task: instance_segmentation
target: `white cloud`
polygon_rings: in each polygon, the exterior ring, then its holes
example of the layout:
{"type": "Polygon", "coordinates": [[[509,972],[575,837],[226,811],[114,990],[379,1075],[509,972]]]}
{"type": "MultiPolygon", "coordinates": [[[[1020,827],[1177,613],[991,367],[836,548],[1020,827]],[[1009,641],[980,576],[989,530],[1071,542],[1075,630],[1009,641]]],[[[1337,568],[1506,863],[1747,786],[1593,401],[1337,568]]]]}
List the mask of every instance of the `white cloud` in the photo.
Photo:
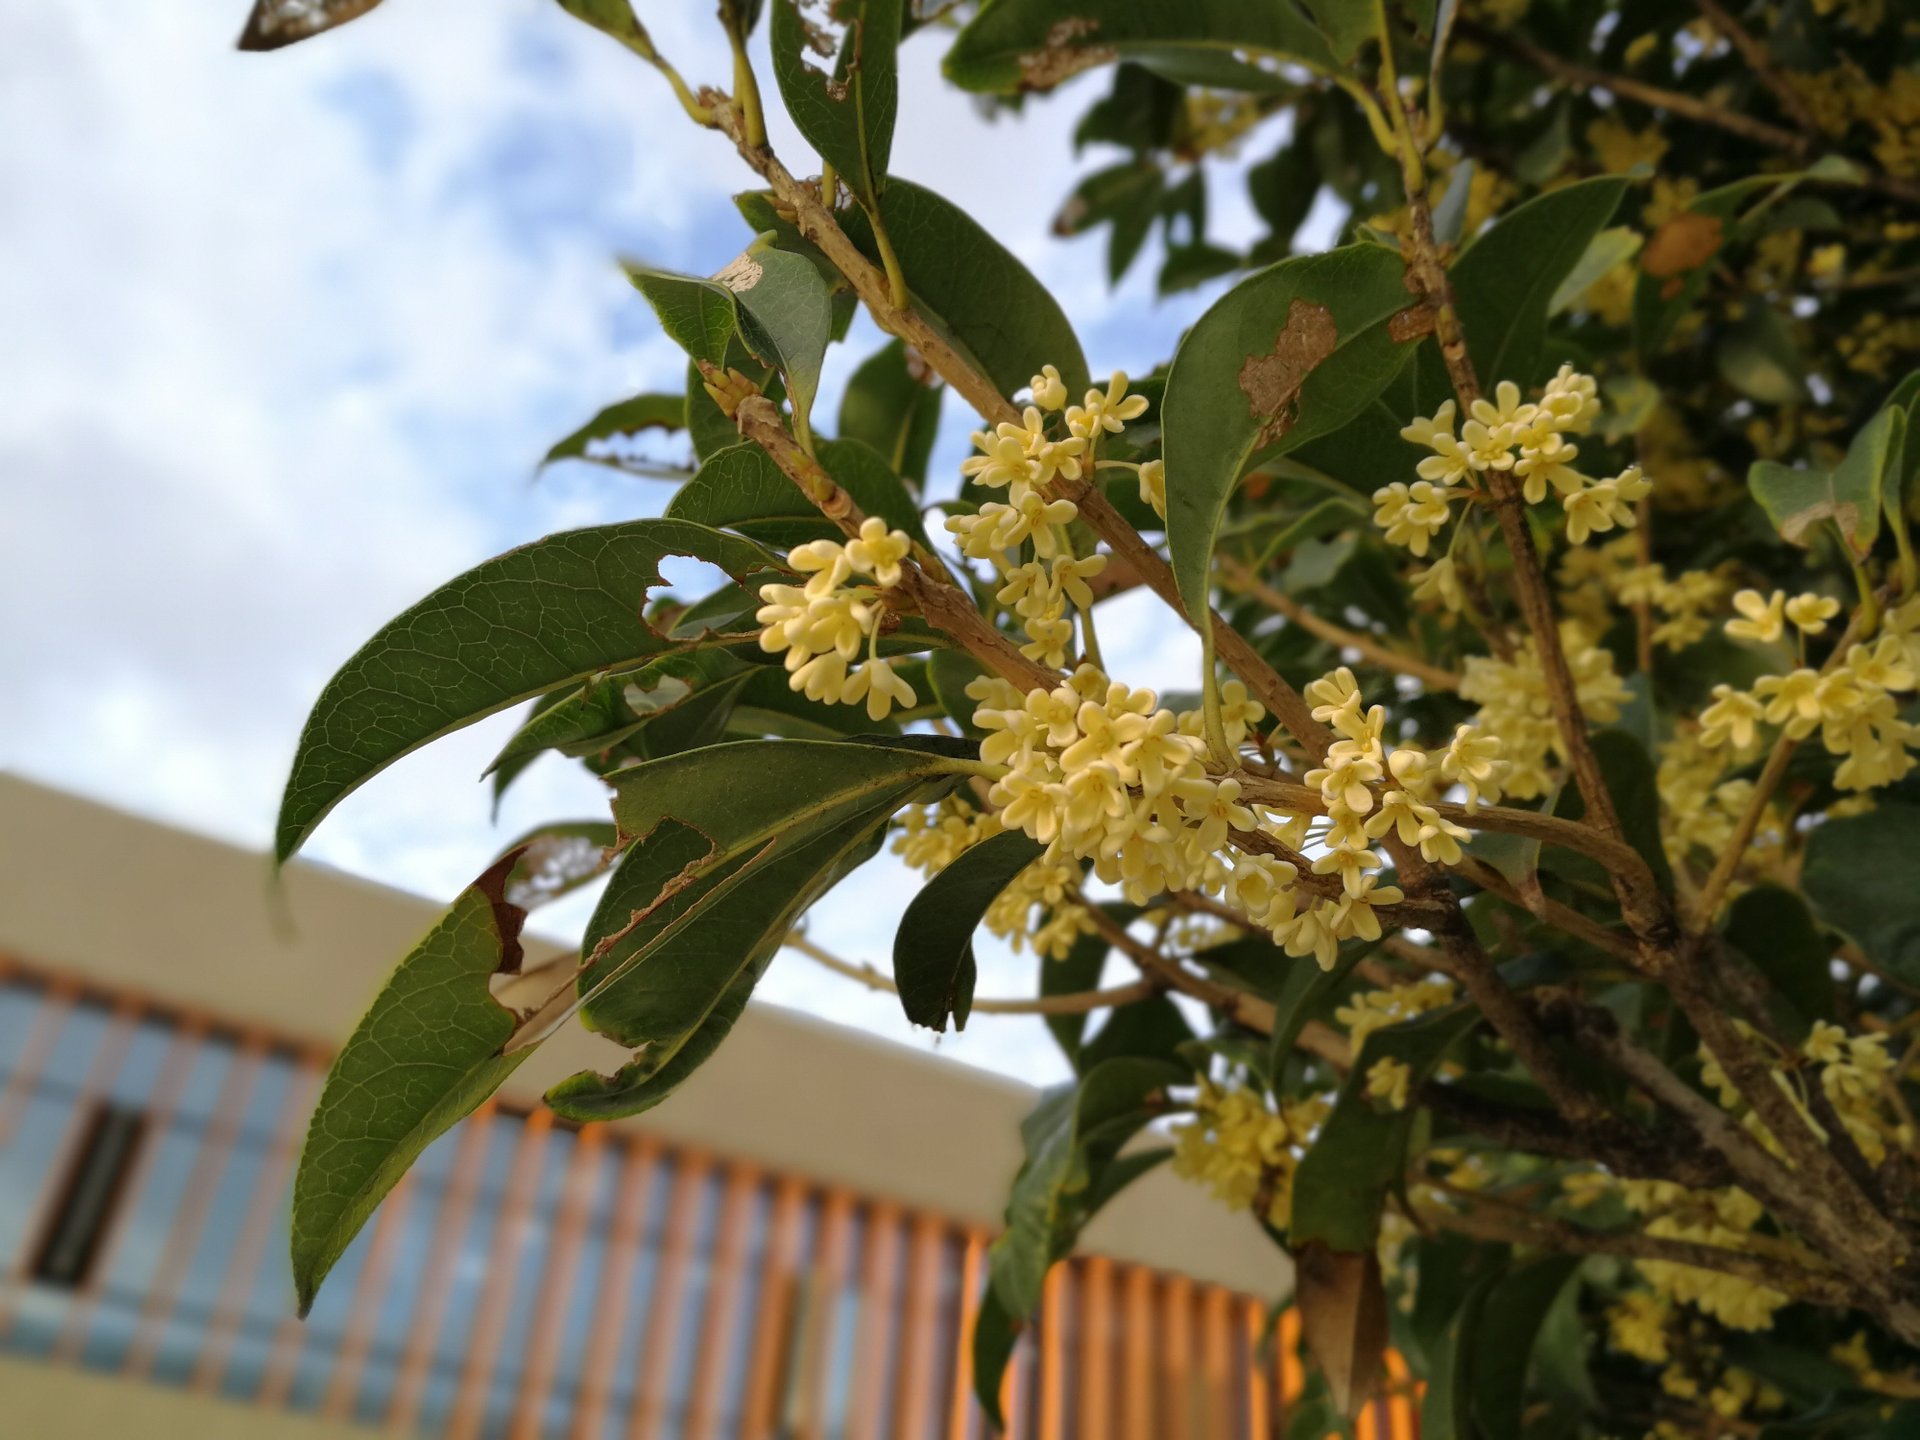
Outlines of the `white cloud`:
{"type": "MultiPolygon", "coordinates": [[[[716,269],[747,237],[727,198],[751,179],[719,138],[691,130],[663,87],[627,53],[538,0],[395,0],[340,33],[264,57],[232,51],[245,0],[220,6],[11,6],[0,18],[0,466],[10,503],[0,539],[0,763],[165,818],[263,846],[301,718],[324,679],[381,621],[463,567],[539,533],[657,508],[665,490],[582,471],[530,476],[545,445],[611,397],[678,384],[682,359],[654,330],[611,262],[621,250],[692,269],[716,269]]],[[[963,202],[1049,282],[1086,333],[1107,340],[1095,368],[1161,359],[1200,300],[1152,308],[1137,275],[1114,324],[1097,241],[1061,247],[1047,228],[1077,169],[1068,138],[1087,88],[993,125],[939,80],[937,35],[905,50],[896,169],[963,202]]],[[[401,762],[339,808],[310,847],[315,857],[425,892],[448,896],[517,830],[541,817],[592,812],[596,787],[562,763],[530,770],[494,829],[477,775],[511,723],[503,716],[401,762]]],[[[769,997],[892,1034],[904,1032],[895,1002],[784,960],[766,984],[769,997]]],[[[888,860],[824,904],[815,925],[864,958],[884,959],[891,932],[871,898],[905,888],[888,860]]],[[[1058,1069],[1038,1022],[979,1023],[946,1052],[1038,1078],[1058,1069]]],[[[725,76],[725,55],[703,6],[652,7],[656,38],[692,78],[725,76]]],[[[1165,629],[1128,624],[1124,652],[1135,681],[1190,688],[1195,649],[1165,629]]],[[[1032,965],[988,958],[981,993],[1029,988],[1032,965]]],[[[778,117],[774,141],[794,157],[804,149],[778,117]]]]}

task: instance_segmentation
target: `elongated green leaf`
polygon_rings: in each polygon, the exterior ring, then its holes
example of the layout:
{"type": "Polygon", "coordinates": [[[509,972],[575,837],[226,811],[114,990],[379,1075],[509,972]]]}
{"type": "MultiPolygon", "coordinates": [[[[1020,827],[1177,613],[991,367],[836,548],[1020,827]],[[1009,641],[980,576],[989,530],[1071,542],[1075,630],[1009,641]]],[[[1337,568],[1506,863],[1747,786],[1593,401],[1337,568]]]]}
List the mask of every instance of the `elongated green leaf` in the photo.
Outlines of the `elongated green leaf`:
{"type": "MultiPolygon", "coordinates": [[[[788,547],[815,539],[841,536],[838,528],[824,518],[759,446],[744,442],[713,453],[667,505],[668,516],[736,531],[775,546],[788,547]]],[[[918,505],[880,455],[859,440],[821,441],[817,447],[819,462],[865,513],[878,516],[924,544],[928,542],[918,505]]]]}
{"type": "MultiPolygon", "coordinates": [[[[1080,345],[1060,305],[1021,262],[963,210],[929,190],[897,178],[888,183],[878,208],[919,312],[975,361],[1003,395],[1015,394],[1047,363],[1056,364],[1070,392],[1077,394],[1088,385],[1088,368],[1080,345]]],[[[845,216],[846,229],[868,258],[878,261],[879,251],[863,214],[855,212],[845,216]]]]}
{"type": "Polygon", "coordinates": [[[903,7],[897,0],[847,0],[842,5],[814,7],[805,15],[798,0],[774,0],[771,32],[773,67],[782,98],[797,129],[826,163],[831,164],[862,204],[872,208],[885,182],[897,105],[896,57],[903,7]],[[829,53],[834,58],[831,73],[814,63],[829,53]],[[845,27],[836,37],[822,23],[845,27]]]}
{"type": "Polygon", "coordinates": [[[1495,1284],[1481,1313],[1469,1359],[1471,1405],[1479,1434],[1487,1440],[1518,1440],[1522,1432],[1521,1417],[1528,1368],[1548,1312],[1581,1263],[1578,1256],[1552,1256],[1513,1267],[1495,1284]]]}
{"type": "Polygon", "coordinates": [[[757,244],[725,268],[716,279],[733,293],[740,316],[740,334],[750,350],[766,363],[777,367],[783,376],[799,429],[807,431],[825,352],[833,327],[832,305],[827,284],[815,266],[802,256],[764,244],[757,244]]]}
{"type": "Polygon", "coordinates": [[[1498,1280],[1498,1273],[1483,1274],[1473,1281],[1439,1339],[1429,1346],[1428,1389],[1421,1402],[1420,1429],[1421,1440],[1477,1440],[1478,1432],[1473,1415],[1472,1362],[1488,1298],[1498,1280]]]}
{"type": "Polygon", "coordinates": [[[915,896],[904,913],[894,943],[894,976],[907,1020],[943,1032],[950,1017],[958,1030],[966,1027],[977,973],[972,938],[987,909],[1015,877],[1045,849],[1020,831],[1006,831],[970,847],[935,875],[915,896]]]}
{"type": "MultiPolygon", "coordinates": [[[[507,790],[523,771],[537,758],[540,752],[534,750],[510,761],[497,761],[490,767],[492,816],[497,822],[501,802],[507,790]]],[[[569,698],[575,691],[571,685],[563,685],[535,698],[529,706],[523,725],[531,722],[547,710],[569,698]]]]}
{"type": "Polygon", "coordinates": [[[1556,315],[1573,306],[1590,286],[1637,253],[1643,238],[1629,226],[1615,226],[1601,231],[1589,242],[1587,248],[1555,289],[1548,306],[1548,316],[1556,315]]]}
{"type": "MultiPolygon", "coordinates": [[[[1655,764],[1643,743],[1624,729],[1612,728],[1595,733],[1592,744],[1626,838],[1644,860],[1661,888],[1670,892],[1673,878],[1661,838],[1659,822],[1660,808],[1655,764]]],[[[1563,875],[1580,876],[1604,887],[1608,882],[1606,872],[1593,861],[1568,851],[1550,850],[1553,869],[1563,875]]],[[[1561,792],[1553,813],[1575,821],[1585,817],[1585,805],[1576,787],[1567,785],[1561,792]]],[[[1538,851],[1523,847],[1522,855],[1538,855],[1538,851]]]]}
{"type": "Polygon", "coordinates": [[[1740,393],[1765,405],[1795,404],[1807,399],[1807,362],[1796,346],[1786,317],[1769,307],[1753,305],[1725,332],[1715,348],[1715,362],[1721,378],[1740,393]]]}
{"type": "Polygon", "coordinates": [[[1168,534],[1174,569],[1188,608],[1199,614],[1207,604],[1214,538],[1232,492],[1254,454],[1276,455],[1341,428],[1383,390],[1411,353],[1412,344],[1396,342],[1389,330],[1394,317],[1409,306],[1399,256],[1380,247],[1355,245],[1320,255],[1285,260],[1243,281],[1209,309],[1183,339],[1174,359],[1161,412],[1168,479],[1168,534]]]}
{"type": "Polygon", "coordinates": [[[592,443],[633,435],[649,429],[679,430],[686,426],[686,403],[684,395],[648,393],[606,406],[583,425],[553,445],[541,461],[543,466],[563,459],[583,457],[592,443]]]}
{"type": "Polygon", "coordinates": [[[1370,952],[1372,946],[1348,943],[1342,946],[1333,967],[1323,971],[1317,964],[1307,965],[1293,963],[1284,971],[1284,978],[1274,998],[1275,1014],[1270,1049],[1269,1069],[1272,1074],[1279,1075],[1307,1023],[1318,1016],[1356,965],[1370,952]]]}
{"type": "Polygon", "coordinates": [[[1350,65],[1363,45],[1376,39],[1385,23],[1381,0],[1305,0],[1306,6],[1320,31],[1325,35],[1336,61],[1342,65],[1350,65]]]}
{"type": "Polygon", "coordinates": [[[1290,1239],[1296,1246],[1319,1240],[1337,1251],[1371,1251],[1376,1241],[1384,1200],[1399,1178],[1416,1108],[1384,1110],[1367,1093],[1367,1070],[1384,1058],[1398,1061],[1410,1068],[1409,1091],[1415,1091],[1429,1078],[1447,1048],[1479,1022],[1479,1013],[1470,1005],[1454,1005],[1370,1033],[1323,1128],[1301,1162],[1295,1178],[1290,1239]]]}
{"type": "Polygon", "coordinates": [[[383,627],[327,684],[305,724],[283,799],[276,834],[276,855],[283,862],[341,798],[390,763],[440,735],[597,671],[635,663],[671,647],[641,616],[649,589],[660,582],[658,565],[667,556],[684,555],[708,561],[739,577],[772,567],[768,553],[746,540],[677,520],[651,519],[563,532],[508,552],[454,579],[383,627]]]}
{"type": "MultiPolygon", "coordinates": [[[[991,0],[959,34],[943,63],[948,78],[965,90],[1000,92],[1049,89],[1077,72],[1121,58],[1159,65],[1226,60],[1243,53],[1295,61],[1329,72],[1339,67],[1325,36],[1288,4],[1250,4],[1243,0],[1185,0],[1179,5],[1138,3],[1134,0],[1088,0],[1065,11],[1051,0],[991,0]]],[[[1269,73],[1259,79],[1262,87],[1274,79],[1269,73]]]]}
{"type": "MultiPolygon", "coordinates": [[[[1112,945],[1098,933],[1081,936],[1064,957],[1040,962],[1039,990],[1042,996],[1082,992],[1097,989],[1112,945]]],[[[1080,1071],[1082,1044],[1089,1017],[1084,1013],[1045,1016],[1047,1026],[1076,1072],[1080,1071]]],[[[1133,916],[1128,915],[1118,923],[1126,924],[1133,916]]]]}
{"type": "Polygon", "coordinates": [[[1792,1018],[1787,1028],[1798,1040],[1815,1020],[1833,1020],[1835,1011],[1835,989],[1830,967],[1831,946],[1822,936],[1804,899],[1794,892],[1775,885],[1759,885],[1741,895],[1730,909],[1725,933],[1727,941],[1755,966],[1792,1018]]]}
{"type": "Polygon", "coordinates": [[[1167,1089],[1191,1081],[1186,1067],[1167,1060],[1127,1056],[1094,1067],[1078,1082],[1049,1089],[1021,1126],[1027,1158],[1015,1180],[1006,1212],[1006,1230],[989,1251],[989,1282],[1009,1315],[1030,1316],[1038,1305],[1046,1269],[1070,1251],[1081,1228],[1092,1215],[1087,1200],[1128,1139],[1157,1114],[1165,1112],[1167,1089]]]}
{"type": "Polygon", "coordinates": [[[1803,546],[1810,543],[1812,532],[1823,522],[1832,521],[1854,555],[1865,557],[1878,535],[1883,512],[1883,490],[1891,464],[1898,461],[1904,446],[1905,412],[1891,407],[1883,409],[1857,433],[1840,465],[1830,472],[1816,468],[1794,469],[1773,461],[1758,461],[1749,470],[1749,489],[1783,538],[1803,546]]]}
{"type": "Polygon", "coordinates": [[[1024,1323],[1010,1315],[990,1286],[981,1296],[971,1340],[974,1394],[996,1433],[1003,1433],[1007,1430],[1006,1417],[1002,1410],[1002,1381],[1024,1323]]]}
{"type": "Polygon", "coordinates": [[[928,462],[937,432],[944,386],[922,368],[909,363],[905,344],[896,338],[864,361],[851,376],[841,402],[838,427],[841,438],[863,441],[874,449],[903,481],[916,491],[925,488],[928,462]]]}
{"type": "Polygon", "coordinates": [[[503,890],[520,856],[511,851],[474,882],[402,961],[331,1066],[309,1128],[295,1180],[291,1232],[291,1261],[300,1310],[305,1315],[322,1280],[378,1205],[429,1143],[482,1103],[532,1051],[502,1055],[518,1019],[488,991],[492,976],[519,970],[524,910],[507,902],[503,890]]]}
{"type": "Polygon", "coordinates": [[[718,739],[733,697],[757,668],[721,649],[668,654],[635,669],[598,678],[532,718],[510,739],[489,767],[489,772],[550,748],[575,758],[606,751],[657,727],[673,732],[663,753],[718,739]]]}
{"type": "Polygon", "coordinates": [[[1920,805],[1885,800],[1866,814],[1830,820],[1814,829],[1808,839],[1801,883],[1804,895],[1827,925],[1853,938],[1870,958],[1908,980],[1920,983],[1920,888],[1914,885],[1904,858],[1920,854],[1920,805]]]}
{"type": "Polygon", "coordinates": [[[874,853],[886,821],[868,814],[803,845],[733,867],[718,866],[657,910],[639,928],[629,925],[632,914],[647,908],[680,876],[682,865],[702,865],[706,841],[692,828],[671,821],[628,854],[588,928],[585,947],[590,954],[604,941],[612,941],[601,966],[643,957],[626,980],[609,990],[589,1011],[589,1022],[637,1050],[632,1061],[609,1075],[583,1071],[557,1084],[546,1097],[556,1112],[576,1121],[606,1120],[640,1113],[666,1100],[725,1040],[792,926],[810,905],[874,853]]]}
{"type": "Polygon", "coordinates": [[[1489,388],[1498,380],[1511,380],[1525,388],[1539,380],[1559,359],[1544,355],[1546,321],[1557,291],[1579,265],[1616,210],[1627,185],[1625,178],[1609,176],[1581,181],[1543,194],[1511,210],[1473,242],[1450,271],[1461,323],[1477,371],[1489,388]]]}

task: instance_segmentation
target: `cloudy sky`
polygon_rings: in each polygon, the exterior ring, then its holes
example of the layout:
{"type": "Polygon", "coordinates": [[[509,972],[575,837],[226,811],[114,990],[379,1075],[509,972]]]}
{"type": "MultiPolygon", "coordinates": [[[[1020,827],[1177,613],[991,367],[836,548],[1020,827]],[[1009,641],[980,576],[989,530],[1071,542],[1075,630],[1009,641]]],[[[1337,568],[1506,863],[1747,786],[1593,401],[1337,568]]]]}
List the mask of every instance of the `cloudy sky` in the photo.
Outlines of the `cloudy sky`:
{"type": "MultiPolygon", "coordinates": [[[[0,765],[169,821],[263,849],[301,718],[327,676],[385,619],[464,567],[542,533],[658,511],[667,491],[581,465],[532,474],[545,446],[612,398],[678,385],[683,361],[613,266],[616,254],[711,274],[750,239],[728,199],[751,178],[718,137],[692,129],[649,69],[545,0],[395,0],[344,30],[265,57],[233,51],[245,1],[165,6],[9,6],[0,12],[0,486],[0,765]]],[[[939,34],[906,46],[894,169],[964,204],[1053,287],[1077,325],[1095,369],[1153,364],[1213,292],[1153,302],[1147,261],[1117,296],[1103,285],[1101,241],[1054,241],[1047,225],[1074,178],[1113,157],[1072,154],[1069,135],[1090,83],[994,124],[938,79],[939,34]]],[[[312,859],[447,899],[510,837],[541,819],[596,814],[604,803],[584,775],[555,759],[528,771],[495,824],[477,776],[513,723],[504,715],[409,757],[341,806],[308,845],[312,859]]],[[[764,997],[927,1047],[889,997],[867,993],[789,954],[768,975],[764,997]]],[[[856,958],[884,957],[903,884],[882,860],[816,911],[814,936],[856,958]]],[[[1193,685],[1197,651],[1140,612],[1102,627],[1125,678],[1177,689],[1193,685]]],[[[1038,1021],[984,1019],[941,1051],[1036,1080],[1059,1067],[1038,1021]]],[[[659,44],[695,82],[728,74],[709,4],[642,6],[659,44]]],[[[1030,992],[1031,960],[987,959],[981,994],[1030,992]]],[[[1234,187],[1216,187],[1212,236],[1231,244],[1251,229],[1234,187]]],[[[818,414],[834,414],[840,379],[878,338],[866,325],[830,372],[818,414]]],[[[790,127],[775,122],[773,141],[797,172],[816,168],[790,127]]],[[[957,464],[968,425],[952,403],[939,464],[957,464]]],[[[582,919],[579,906],[540,919],[562,935],[582,919]]]]}

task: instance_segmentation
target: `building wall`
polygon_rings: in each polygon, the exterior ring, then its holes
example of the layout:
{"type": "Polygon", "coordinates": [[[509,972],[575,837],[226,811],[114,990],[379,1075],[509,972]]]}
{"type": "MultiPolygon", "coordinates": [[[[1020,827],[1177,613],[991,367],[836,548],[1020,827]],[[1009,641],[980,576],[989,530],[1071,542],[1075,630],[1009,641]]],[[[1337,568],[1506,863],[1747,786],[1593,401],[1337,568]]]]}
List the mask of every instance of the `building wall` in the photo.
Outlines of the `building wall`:
{"type": "MultiPolygon", "coordinates": [[[[232,1414],[249,1416],[250,1434],[327,1437],[356,1424],[421,1435],[731,1440],[986,1440],[988,1427],[970,1396],[967,1336],[1031,1089],[770,1007],[753,1007],[716,1058],[667,1106],[629,1122],[575,1129],[554,1123],[536,1099],[552,1078],[618,1055],[579,1031],[556,1038],[501,1097],[430,1148],[343,1258],[306,1323],[293,1319],[284,1258],[287,1176],[326,1060],[399,954],[433,922],[436,906],[309,865],[293,865],[276,888],[261,858],[0,776],[0,1352],[7,1352],[0,1436],[128,1433],[116,1417],[160,1384],[144,1433],[221,1436],[232,1414]],[[90,1187],[109,1198],[100,1226],[80,1226],[90,1187]],[[85,1416],[85,1428],[47,1429],[39,1414],[85,1416]]],[[[1087,1255],[1051,1273],[1040,1320],[1021,1338],[1006,1393],[1011,1436],[1024,1440],[1270,1440],[1301,1384],[1295,1317],[1267,1344],[1268,1305],[1287,1277],[1266,1240],[1161,1171],[1126,1193],[1088,1235],[1087,1255]]],[[[1413,1423],[1404,1400],[1368,1412],[1361,1440],[1401,1440],[1413,1423]]],[[[533,944],[529,963],[560,952],[533,944]]]]}

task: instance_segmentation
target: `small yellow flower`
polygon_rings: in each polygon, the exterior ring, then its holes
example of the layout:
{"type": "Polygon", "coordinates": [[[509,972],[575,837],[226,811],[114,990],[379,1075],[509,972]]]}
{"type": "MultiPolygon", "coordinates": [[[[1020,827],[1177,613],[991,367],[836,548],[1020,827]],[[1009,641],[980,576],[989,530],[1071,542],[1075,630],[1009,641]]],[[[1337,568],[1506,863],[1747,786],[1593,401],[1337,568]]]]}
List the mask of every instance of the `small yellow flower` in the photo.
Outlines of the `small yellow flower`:
{"type": "Polygon", "coordinates": [[[1744,589],[1733,595],[1733,605],[1744,618],[1727,621],[1724,628],[1728,635],[1765,644],[1778,641],[1783,636],[1786,598],[1784,592],[1775,591],[1768,597],[1753,589],[1744,589]]]}
{"type": "Polygon", "coordinates": [[[1828,621],[1839,612],[1840,606],[1838,600],[1809,592],[1796,595],[1784,603],[1784,616],[1804,634],[1817,635],[1825,631],[1828,621]]]}
{"type": "Polygon", "coordinates": [[[1411,1076],[1410,1068],[1405,1062],[1384,1056],[1370,1067],[1366,1075],[1367,1084],[1366,1093],[1369,1098],[1384,1103],[1387,1109],[1397,1111],[1405,1109],[1408,1101],[1411,1076]]]}

